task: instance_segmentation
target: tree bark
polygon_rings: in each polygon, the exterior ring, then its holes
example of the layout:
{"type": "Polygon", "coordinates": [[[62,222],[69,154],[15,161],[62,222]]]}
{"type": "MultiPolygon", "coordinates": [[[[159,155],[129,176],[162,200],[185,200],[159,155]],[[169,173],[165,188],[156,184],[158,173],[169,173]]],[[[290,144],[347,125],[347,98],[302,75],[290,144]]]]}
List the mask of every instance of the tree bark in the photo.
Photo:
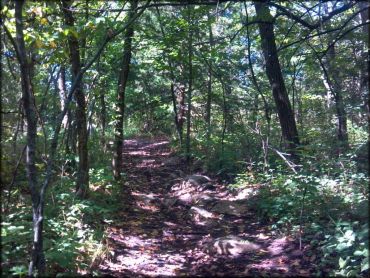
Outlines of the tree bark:
{"type": "Polygon", "coordinates": [[[283,138],[287,141],[287,146],[291,154],[296,158],[296,149],[299,144],[299,138],[293,112],[291,106],[285,85],[277,53],[274,30],[273,29],[273,20],[266,2],[254,2],[254,4],[258,18],[266,22],[267,23],[258,23],[261,40],[261,44],[266,66],[266,73],[270,83],[280,122],[283,138]]]}
{"type": "Polygon", "coordinates": [[[180,146],[182,146],[183,138],[183,128],[185,117],[186,106],[185,105],[185,86],[182,84],[177,84],[175,90],[177,96],[176,101],[178,105],[178,112],[177,119],[178,127],[178,131],[181,143],[180,142],[180,146]]]}
{"type": "MultiPolygon", "coordinates": [[[[85,96],[83,90],[83,85],[81,81],[76,87],[74,95],[77,104],[76,113],[76,121],[78,144],[78,151],[79,161],[76,184],[76,193],[78,197],[85,198],[88,192],[89,180],[89,173],[88,150],[87,144],[88,136],[87,132],[86,109],[86,105],[85,96]]],[[[78,74],[81,70],[81,64],[79,44],[78,39],[71,33],[68,38],[69,51],[72,73],[72,82],[74,82],[78,74]]],[[[63,0],[63,11],[66,25],[72,28],[74,27],[74,19],[71,9],[70,11],[71,3],[72,2],[63,0]]]]}
{"type": "Polygon", "coordinates": [[[35,101],[32,90],[31,79],[30,61],[28,61],[24,39],[23,28],[23,20],[22,13],[24,1],[15,1],[16,34],[16,41],[19,54],[19,58],[21,77],[22,95],[23,107],[27,124],[27,135],[26,166],[28,182],[31,193],[33,214],[33,243],[31,259],[29,267],[29,275],[32,275],[34,268],[41,274],[45,272],[45,260],[43,250],[43,239],[42,235],[43,227],[43,203],[40,197],[40,187],[37,180],[37,173],[35,164],[36,154],[37,120],[37,115],[35,105],[35,101]]]}
{"type": "Polygon", "coordinates": [[[336,111],[338,120],[338,126],[337,133],[338,139],[342,146],[346,148],[348,147],[348,143],[347,120],[347,115],[344,106],[343,98],[342,93],[342,88],[338,70],[336,65],[334,64],[336,59],[336,55],[334,45],[332,45],[329,49],[327,53],[327,62],[329,71],[332,77],[332,89],[334,94],[335,104],[336,111]]]}
{"type": "Polygon", "coordinates": [[[106,143],[105,139],[106,121],[106,103],[104,93],[102,89],[100,89],[99,97],[100,101],[101,110],[100,117],[102,133],[101,136],[101,143],[104,149],[104,152],[106,152],[106,143]]]}
{"type": "MultiPolygon", "coordinates": [[[[369,51],[368,46],[370,41],[369,38],[370,29],[369,24],[363,26],[363,30],[364,36],[368,41],[364,41],[363,47],[363,51],[362,55],[363,57],[363,61],[361,66],[360,79],[360,93],[364,100],[364,107],[367,114],[367,119],[369,123],[370,119],[370,114],[369,89],[369,74],[370,66],[369,51]]],[[[361,19],[361,23],[366,23],[369,19],[369,14],[370,4],[365,1],[359,1],[359,7],[361,10],[364,9],[360,14],[361,19]]]]}
{"type": "Polygon", "coordinates": [[[188,22],[189,26],[188,43],[188,71],[189,69],[188,76],[188,83],[187,104],[187,120],[186,141],[186,157],[187,165],[191,164],[190,163],[190,144],[191,122],[191,115],[192,95],[193,75],[192,60],[193,56],[192,41],[192,30],[191,9],[192,8],[188,7],[188,22]]]}
{"type": "MultiPolygon", "coordinates": [[[[326,74],[327,82],[330,88],[334,98],[337,117],[338,121],[337,125],[337,136],[341,146],[345,149],[349,147],[348,143],[347,120],[347,115],[344,104],[342,93],[343,88],[339,70],[336,64],[335,65],[336,57],[335,44],[331,44],[332,36],[330,34],[329,39],[330,46],[327,52],[326,58],[326,62],[328,71],[326,74]]],[[[327,14],[329,13],[327,3],[324,3],[324,9],[327,14]]]]}
{"type": "MultiPolygon", "coordinates": [[[[124,139],[123,138],[123,126],[124,122],[125,102],[125,94],[129,71],[132,51],[132,39],[134,32],[134,28],[132,24],[127,28],[124,37],[124,41],[123,56],[119,76],[117,94],[117,107],[116,114],[115,137],[115,151],[113,161],[113,172],[115,180],[120,180],[122,171],[122,155],[124,139]]],[[[131,6],[131,10],[128,17],[128,21],[131,21],[135,14],[135,10],[139,1],[135,0],[130,1],[131,6]]]]}
{"type": "MultiPolygon", "coordinates": [[[[210,147],[211,126],[211,116],[212,96],[212,68],[212,59],[210,59],[208,67],[208,80],[207,93],[206,112],[206,116],[205,118],[207,127],[206,136],[207,146],[208,152],[210,147]]],[[[210,23],[209,28],[210,52],[212,53],[214,41],[213,43],[213,40],[212,26],[210,23]]],[[[210,15],[208,15],[208,19],[210,20],[210,15]]]]}

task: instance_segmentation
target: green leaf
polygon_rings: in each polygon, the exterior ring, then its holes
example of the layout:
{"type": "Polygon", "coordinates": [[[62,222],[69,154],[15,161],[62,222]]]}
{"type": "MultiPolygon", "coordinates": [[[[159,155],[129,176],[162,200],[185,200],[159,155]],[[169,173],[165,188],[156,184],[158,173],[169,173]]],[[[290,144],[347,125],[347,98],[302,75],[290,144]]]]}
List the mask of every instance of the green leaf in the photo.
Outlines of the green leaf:
{"type": "Polygon", "coordinates": [[[341,251],[348,248],[349,246],[348,247],[347,243],[343,242],[341,243],[339,243],[336,247],[335,249],[339,251],[341,251]]]}
{"type": "Polygon", "coordinates": [[[339,268],[342,269],[346,266],[347,260],[342,259],[342,257],[340,257],[339,260],[339,268]]]}
{"type": "Polygon", "coordinates": [[[366,250],[357,250],[354,252],[354,256],[361,256],[365,255],[364,252],[366,250]]]}
{"type": "Polygon", "coordinates": [[[369,269],[369,262],[368,258],[364,258],[361,263],[361,272],[365,271],[369,269]]]}

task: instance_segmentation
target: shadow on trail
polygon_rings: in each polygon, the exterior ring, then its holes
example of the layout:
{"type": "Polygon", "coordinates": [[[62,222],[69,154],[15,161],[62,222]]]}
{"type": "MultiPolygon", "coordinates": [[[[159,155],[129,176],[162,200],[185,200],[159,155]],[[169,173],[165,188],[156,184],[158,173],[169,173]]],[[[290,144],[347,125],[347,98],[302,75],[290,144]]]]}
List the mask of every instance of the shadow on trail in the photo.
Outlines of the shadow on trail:
{"type": "Polygon", "coordinates": [[[139,138],[124,141],[124,165],[126,176],[123,185],[131,194],[122,194],[123,210],[119,216],[120,222],[114,223],[108,228],[108,242],[112,255],[100,264],[99,269],[105,275],[120,277],[175,276],[258,276],[262,275],[275,276],[310,276],[310,272],[304,268],[307,264],[290,237],[276,238],[269,233],[266,227],[257,222],[257,218],[248,205],[248,199],[254,192],[242,192],[237,195],[230,194],[222,184],[198,173],[185,175],[185,162],[170,151],[168,139],[162,138],[150,139],[139,138]]]}

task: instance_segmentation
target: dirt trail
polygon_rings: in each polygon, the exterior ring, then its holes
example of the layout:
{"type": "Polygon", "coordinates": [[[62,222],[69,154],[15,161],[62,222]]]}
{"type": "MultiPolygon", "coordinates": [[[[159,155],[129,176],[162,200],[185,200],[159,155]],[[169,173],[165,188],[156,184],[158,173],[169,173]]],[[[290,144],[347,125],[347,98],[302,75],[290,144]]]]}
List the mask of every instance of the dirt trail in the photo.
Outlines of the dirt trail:
{"type": "Polygon", "coordinates": [[[117,277],[180,276],[296,276],[309,276],[310,272],[305,267],[307,263],[290,238],[273,236],[258,222],[254,212],[244,205],[249,202],[245,194],[250,192],[242,192],[238,195],[229,194],[224,186],[204,176],[199,175],[185,176],[183,161],[170,152],[169,143],[165,138],[147,139],[139,138],[132,140],[126,140],[124,146],[125,171],[127,175],[123,186],[131,190],[131,198],[122,197],[123,207],[119,223],[113,223],[109,229],[108,243],[114,254],[100,264],[99,269],[104,274],[117,277]]]}

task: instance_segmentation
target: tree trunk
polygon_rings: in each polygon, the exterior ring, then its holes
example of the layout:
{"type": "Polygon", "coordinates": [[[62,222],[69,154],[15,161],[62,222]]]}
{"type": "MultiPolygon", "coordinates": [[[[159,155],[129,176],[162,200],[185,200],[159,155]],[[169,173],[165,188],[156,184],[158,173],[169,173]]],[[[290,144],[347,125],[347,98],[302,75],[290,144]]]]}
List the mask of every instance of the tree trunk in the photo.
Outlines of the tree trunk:
{"type": "Polygon", "coordinates": [[[265,2],[254,2],[257,16],[260,20],[269,21],[265,23],[258,23],[261,40],[261,44],[266,66],[266,73],[271,86],[274,99],[277,109],[283,137],[287,141],[287,146],[292,155],[296,157],[296,148],[299,144],[299,138],[293,112],[291,106],[285,85],[277,53],[274,30],[273,29],[273,20],[268,7],[265,2]]]}
{"type": "MultiPolygon", "coordinates": [[[[89,178],[89,169],[88,156],[87,139],[88,141],[87,132],[86,111],[86,107],[85,94],[84,96],[82,81],[76,87],[74,95],[77,104],[76,113],[76,121],[78,144],[78,151],[79,161],[76,185],[76,193],[78,197],[85,198],[88,192],[89,178]]],[[[76,78],[81,69],[80,53],[78,39],[71,33],[68,38],[69,52],[70,60],[72,68],[72,83],[76,78]]],[[[70,27],[74,27],[74,18],[70,9],[71,5],[71,1],[63,1],[63,11],[66,25],[70,27]]]]}
{"type": "MultiPolygon", "coordinates": [[[[60,71],[58,77],[57,84],[58,92],[60,97],[61,111],[63,111],[65,107],[67,95],[66,83],[65,68],[64,66],[61,66],[60,71]]],[[[64,129],[66,129],[70,116],[70,112],[68,109],[68,111],[64,118],[63,119],[63,125],[64,129]]]]}
{"type": "MultiPolygon", "coordinates": [[[[337,136],[340,143],[341,147],[346,148],[345,149],[349,147],[348,144],[347,120],[347,116],[344,105],[342,93],[343,88],[339,70],[336,64],[335,65],[336,59],[336,55],[335,46],[334,44],[329,47],[326,57],[326,62],[328,70],[326,74],[327,82],[330,88],[334,98],[337,117],[338,119],[337,136]]],[[[324,3],[324,8],[326,13],[328,13],[328,7],[326,3],[324,3]]],[[[331,43],[332,36],[329,34],[329,43],[331,43]]]]}
{"type": "Polygon", "coordinates": [[[187,121],[186,142],[186,157],[187,165],[191,164],[190,163],[190,144],[191,122],[191,109],[192,93],[193,77],[192,58],[193,54],[192,43],[192,32],[191,27],[192,29],[191,11],[189,6],[188,8],[189,17],[188,20],[189,25],[188,52],[188,65],[189,69],[188,84],[187,105],[187,121]]]}
{"type": "Polygon", "coordinates": [[[27,124],[27,139],[26,162],[27,177],[32,199],[33,217],[33,244],[31,261],[29,267],[29,275],[32,275],[34,268],[41,274],[45,272],[45,260],[43,250],[43,240],[42,236],[43,226],[43,203],[40,199],[40,189],[37,180],[37,173],[35,163],[36,156],[35,154],[36,148],[37,126],[37,117],[35,105],[35,100],[32,92],[32,88],[30,76],[30,64],[28,60],[24,41],[22,12],[24,1],[15,1],[16,34],[17,47],[19,52],[19,57],[21,77],[23,107],[27,124]]]}
{"type": "Polygon", "coordinates": [[[177,95],[177,101],[179,109],[178,110],[177,120],[178,126],[178,131],[181,143],[180,146],[182,146],[183,138],[183,128],[185,116],[186,107],[185,106],[185,86],[181,84],[177,84],[176,87],[175,91],[177,95]]]}
{"type": "Polygon", "coordinates": [[[348,147],[347,119],[347,115],[344,106],[342,94],[342,90],[341,81],[339,77],[339,73],[335,64],[336,55],[334,45],[329,48],[327,55],[327,59],[329,71],[332,76],[332,88],[334,92],[335,106],[338,120],[338,124],[337,135],[339,140],[343,147],[348,147]]]}
{"type": "MultiPolygon", "coordinates": [[[[368,123],[370,120],[370,109],[369,94],[368,96],[369,90],[369,71],[370,69],[369,50],[367,46],[369,45],[369,24],[363,26],[363,30],[364,36],[367,41],[364,41],[363,48],[362,52],[363,60],[361,67],[360,78],[360,92],[362,97],[364,101],[364,109],[367,113],[367,117],[368,123]]],[[[359,1],[359,7],[361,10],[364,9],[360,14],[361,19],[361,23],[366,23],[369,19],[369,12],[370,4],[365,1],[359,1]]]]}
{"type": "Polygon", "coordinates": [[[106,121],[106,103],[104,93],[102,89],[100,89],[100,95],[99,95],[101,110],[100,116],[101,126],[101,133],[102,131],[101,138],[101,143],[104,149],[104,152],[106,152],[106,143],[105,139],[106,121]]]}
{"type": "MultiPolygon", "coordinates": [[[[212,95],[212,59],[210,59],[208,67],[208,80],[207,93],[206,112],[206,116],[205,118],[207,127],[206,136],[207,146],[208,152],[210,147],[211,126],[211,115],[212,95]]],[[[210,23],[209,28],[210,50],[212,54],[213,46],[213,39],[212,26],[210,23]]],[[[210,15],[208,15],[208,19],[210,19],[210,15]]]]}
{"type": "MultiPolygon", "coordinates": [[[[173,65],[169,56],[167,58],[167,62],[170,70],[170,74],[171,82],[170,88],[172,100],[174,115],[174,119],[175,125],[179,140],[180,146],[180,148],[182,148],[183,142],[182,129],[182,125],[180,125],[177,107],[176,94],[175,85],[176,87],[176,80],[173,68],[173,65]]],[[[158,7],[156,7],[158,18],[163,39],[165,39],[165,34],[161,19],[160,13],[158,7]]]]}
{"type": "MultiPolygon", "coordinates": [[[[68,158],[68,162],[66,164],[66,172],[73,173],[75,168],[76,163],[74,157],[71,156],[71,149],[75,151],[76,150],[75,141],[77,140],[72,140],[71,138],[75,129],[72,125],[71,111],[68,108],[68,110],[62,121],[62,125],[65,131],[65,134],[63,138],[65,141],[65,147],[66,157],[68,158]],[[74,146],[71,145],[74,144],[74,146]]],[[[65,72],[65,67],[61,66],[55,86],[55,90],[59,92],[61,112],[65,109],[67,99],[66,79],[65,72]]]]}
{"type": "MultiPolygon", "coordinates": [[[[120,73],[119,72],[119,77],[117,93],[117,109],[116,114],[115,137],[115,152],[113,162],[113,172],[115,180],[120,180],[122,171],[122,159],[123,141],[124,143],[123,134],[124,115],[125,107],[125,94],[129,71],[131,57],[132,47],[132,37],[134,33],[134,28],[132,24],[127,28],[124,37],[124,42],[123,55],[120,73]]],[[[135,10],[139,1],[135,0],[130,1],[131,6],[131,10],[128,17],[128,21],[131,21],[135,14],[135,10]]]]}

